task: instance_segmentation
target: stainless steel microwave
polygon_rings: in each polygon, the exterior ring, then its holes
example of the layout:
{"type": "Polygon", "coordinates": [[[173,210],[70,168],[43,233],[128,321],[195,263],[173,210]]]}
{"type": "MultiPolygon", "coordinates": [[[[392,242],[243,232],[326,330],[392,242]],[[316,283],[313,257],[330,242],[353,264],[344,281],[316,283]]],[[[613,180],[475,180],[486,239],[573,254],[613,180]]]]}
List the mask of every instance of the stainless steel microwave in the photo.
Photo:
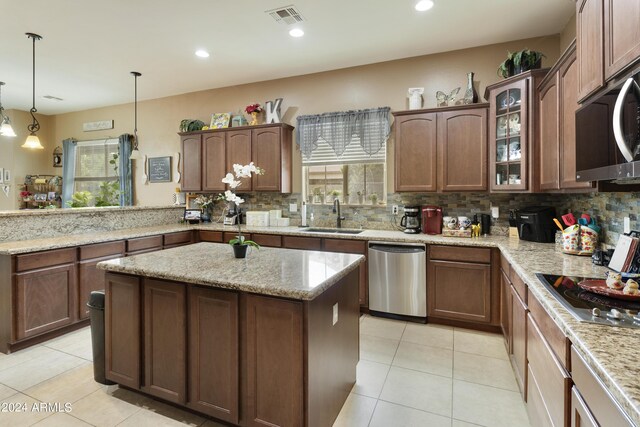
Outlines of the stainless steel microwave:
{"type": "Polygon", "coordinates": [[[633,181],[637,182],[640,177],[640,69],[626,79],[622,80],[612,88],[584,105],[576,112],[576,177],[578,181],[593,181],[614,180],[621,183],[633,181]]]}

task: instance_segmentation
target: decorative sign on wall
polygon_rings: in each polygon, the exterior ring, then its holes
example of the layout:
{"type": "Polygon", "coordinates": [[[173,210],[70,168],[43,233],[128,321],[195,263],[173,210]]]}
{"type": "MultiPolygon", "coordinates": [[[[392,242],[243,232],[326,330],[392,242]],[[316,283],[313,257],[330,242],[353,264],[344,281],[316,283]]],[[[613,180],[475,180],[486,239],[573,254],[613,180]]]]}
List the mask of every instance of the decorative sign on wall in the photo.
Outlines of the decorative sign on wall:
{"type": "Polygon", "coordinates": [[[274,102],[270,101],[266,101],[264,108],[266,112],[266,124],[275,123],[281,123],[281,106],[283,99],[278,97],[274,102]]]}
{"type": "Polygon", "coordinates": [[[53,154],[53,167],[62,167],[63,153],[63,149],[59,146],[58,146],[54,149],[53,154]]]}
{"type": "Polygon", "coordinates": [[[167,156],[165,157],[157,157],[148,159],[148,174],[150,183],[171,182],[171,156],[167,156]]]}
{"type": "Polygon", "coordinates": [[[102,120],[104,121],[87,122],[83,123],[83,131],[88,132],[101,130],[114,129],[114,120],[102,120]]]}

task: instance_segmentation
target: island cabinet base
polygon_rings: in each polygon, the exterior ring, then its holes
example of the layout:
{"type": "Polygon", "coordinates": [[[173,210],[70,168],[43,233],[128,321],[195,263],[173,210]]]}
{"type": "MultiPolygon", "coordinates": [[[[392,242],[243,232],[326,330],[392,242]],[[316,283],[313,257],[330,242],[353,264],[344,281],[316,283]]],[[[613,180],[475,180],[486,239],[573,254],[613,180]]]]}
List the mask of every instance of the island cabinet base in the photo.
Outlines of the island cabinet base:
{"type": "Polygon", "coordinates": [[[288,426],[327,427],[332,425],[356,380],[356,366],[359,355],[359,308],[358,291],[359,273],[357,268],[310,302],[114,273],[107,273],[106,302],[106,342],[107,378],[122,385],[238,426],[288,426]]]}

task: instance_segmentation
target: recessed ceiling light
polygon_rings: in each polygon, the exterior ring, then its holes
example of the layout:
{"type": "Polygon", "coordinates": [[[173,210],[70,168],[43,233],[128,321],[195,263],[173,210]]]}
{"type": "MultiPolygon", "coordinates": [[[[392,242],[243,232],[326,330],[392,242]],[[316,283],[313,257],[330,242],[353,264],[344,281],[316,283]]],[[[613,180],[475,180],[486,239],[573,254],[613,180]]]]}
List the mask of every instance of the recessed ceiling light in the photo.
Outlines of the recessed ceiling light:
{"type": "Polygon", "coordinates": [[[434,2],[431,0],[421,0],[415,5],[415,9],[420,12],[429,10],[430,9],[434,6],[434,2]]]}
{"type": "Polygon", "coordinates": [[[304,31],[303,30],[298,28],[295,28],[289,31],[290,36],[298,38],[298,37],[302,37],[304,35],[304,31]]]}
{"type": "Polygon", "coordinates": [[[206,51],[201,49],[202,50],[197,50],[195,53],[196,56],[203,58],[207,58],[211,55],[206,51]]]}

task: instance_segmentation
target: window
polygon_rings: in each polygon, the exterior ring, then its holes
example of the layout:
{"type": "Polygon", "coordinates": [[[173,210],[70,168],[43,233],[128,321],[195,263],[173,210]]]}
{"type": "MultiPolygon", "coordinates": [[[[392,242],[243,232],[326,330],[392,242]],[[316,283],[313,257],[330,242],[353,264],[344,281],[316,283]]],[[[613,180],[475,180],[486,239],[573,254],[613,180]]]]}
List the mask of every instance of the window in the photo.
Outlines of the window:
{"type": "Polygon", "coordinates": [[[117,139],[107,139],[109,140],[85,141],[80,141],[77,143],[75,176],[74,181],[74,192],[87,191],[93,194],[98,194],[100,190],[100,184],[106,181],[112,182],[119,181],[119,175],[117,170],[119,145],[117,139]]]}

